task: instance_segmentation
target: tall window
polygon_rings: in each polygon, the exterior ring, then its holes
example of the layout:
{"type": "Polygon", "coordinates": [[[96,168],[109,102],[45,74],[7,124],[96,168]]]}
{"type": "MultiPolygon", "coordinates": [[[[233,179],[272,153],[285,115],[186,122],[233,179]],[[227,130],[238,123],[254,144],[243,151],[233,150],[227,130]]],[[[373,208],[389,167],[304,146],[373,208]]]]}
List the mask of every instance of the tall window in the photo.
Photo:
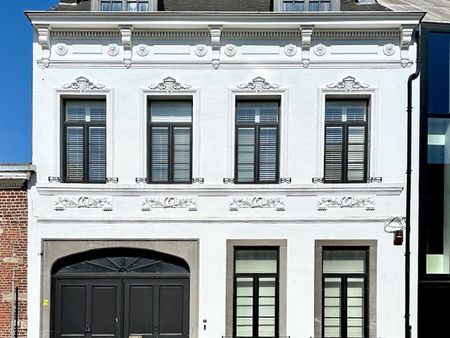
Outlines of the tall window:
{"type": "Polygon", "coordinates": [[[103,11],[121,11],[122,9],[122,0],[101,0],[100,5],[100,10],[103,11]]]}
{"type": "Polygon", "coordinates": [[[324,249],[323,254],[322,289],[323,295],[322,306],[322,336],[325,338],[368,338],[368,276],[367,269],[368,263],[367,250],[359,250],[353,249],[324,249]]]}
{"type": "Polygon", "coordinates": [[[324,181],[330,183],[339,183],[366,182],[367,178],[367,170],[368,118],[368,104],[367,100],[327,100],[325,114],[325,126],[324,181]]]}
{"type": "Polygon", "coordinates": [[[283,0],[283,11],[303,12],[304,11],[328,11],[332,10],[331,5],[331,0],[283,0]]]}
{"type": "Polygon", "coordinates": [[[236,180],[237,183],[277,183],[279,176],[278,160],[279,156],[279,101],[238,101],[236,109],[236,180]]]}
{"type": "Polygon", "coordinates": [[[100,183],[105,182],[106,178],[106,105],[105,101],[95,100],[66,100],[64,103],[64,121],[63,134],[64,142],[63,146],[64,172],[64,182],[79,182],[100,183]]]}
{"type": "Polygon", "coordinates": [[[279,284],[278,261],[279,258],[278,249],[274,248],[236,248],[235,253],[234,290],[234,296],[233,337],[250,337],[254,338],[263,337],[278,337],[278,290],[279,284]]]}
{"type": "Polygon", "coordinates": [[[149,126],[148,130],[149,150],[149,182],[156,183],[191,183],[192,179],[191,159],[192,157],[192,101],[150,101],[149,108],[149,126]]]}
{"type": "Polygon", "coordinates": [[[127,3],[127,11],[135,12],[140,11],[148,11],[149,9],[149,5],[148,0],[128,0],[127,3]]]}

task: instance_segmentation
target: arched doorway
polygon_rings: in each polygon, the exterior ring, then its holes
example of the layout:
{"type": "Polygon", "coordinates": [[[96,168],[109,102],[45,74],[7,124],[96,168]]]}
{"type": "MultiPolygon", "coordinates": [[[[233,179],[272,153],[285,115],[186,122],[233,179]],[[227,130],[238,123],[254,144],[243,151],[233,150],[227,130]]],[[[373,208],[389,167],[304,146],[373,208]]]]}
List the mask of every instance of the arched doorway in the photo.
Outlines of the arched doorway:
{"type": "Polygon", "coordinates": [[[63,258],[56,262],[52,269],[52,331],[55,338],[69,337],[136,338],[160,338],[169,336],[175,338],[189,338],[189,267],[185,261],[176,257],[152,251],[133,249],[114,249],[96,250],[63,258]]]}

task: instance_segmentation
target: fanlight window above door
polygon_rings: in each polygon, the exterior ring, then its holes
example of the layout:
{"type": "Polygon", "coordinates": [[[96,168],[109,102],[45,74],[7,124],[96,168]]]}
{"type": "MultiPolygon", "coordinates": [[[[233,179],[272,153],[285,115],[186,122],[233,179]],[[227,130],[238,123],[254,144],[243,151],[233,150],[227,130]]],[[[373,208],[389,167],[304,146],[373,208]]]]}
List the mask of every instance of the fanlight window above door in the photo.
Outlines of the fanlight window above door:
{"type": "Polygon", "coordinates": [[[68,274],[91,273],[147,273],[170,274],[189,274],[189,270],[186,265],[176,261],[171,262],[166,260],[135,256],[115,256],[111,257],[104,257],[92,259],[74,263],[63,267],[57,271],[57,274],[68,274]]]}

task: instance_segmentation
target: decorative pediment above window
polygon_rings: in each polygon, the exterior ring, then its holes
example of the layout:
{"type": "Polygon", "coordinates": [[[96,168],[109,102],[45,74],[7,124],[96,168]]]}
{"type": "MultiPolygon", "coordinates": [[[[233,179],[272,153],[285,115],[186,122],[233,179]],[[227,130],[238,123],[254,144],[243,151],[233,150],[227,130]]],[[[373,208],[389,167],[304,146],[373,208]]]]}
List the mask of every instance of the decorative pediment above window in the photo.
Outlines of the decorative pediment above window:
{"type": "Polygon", "coordinates": [[[149,85],[148,87],[153,90],[164,91],[165,91],[170,94],[174,91],[188,90],[192,87],[191,85],[179,83],[174,78],[170,77],[165,77],[162,82],[155,84],[149,85]]]}
{"type": "Polygon", "coordinates": [[[77,90],[81,92],[85,92],[89,90],[100,90],[106,87],[105,86],[105,85],[97,83],[95,83],[91,81],[87,78],[82,76],[79,76],[74,82],[68,83],[62,85],[62,88],[68,90],[77,90]]]}
{"type": "Polygon", "coordinates": [[[365,83],[359,82],[353,77],[351,76],[347,76],[340,81],[338,82],[327,84],[326,87],[332,89],[344,91],[348,93],[352,92],[353,91],[361,90],[369,88],[369,85],[365,83]]]}
{"type": "Polygon", "coordinates": [[[239,84],[238,83],[237,88],[245,90],[250,90],[255,91],[258,93],[262,91],[278,89],[280,86],[279,84],[271,83],[267,82],[264,78],[258,76],[258,77],[254,78],[251,82],[239,84]]]}

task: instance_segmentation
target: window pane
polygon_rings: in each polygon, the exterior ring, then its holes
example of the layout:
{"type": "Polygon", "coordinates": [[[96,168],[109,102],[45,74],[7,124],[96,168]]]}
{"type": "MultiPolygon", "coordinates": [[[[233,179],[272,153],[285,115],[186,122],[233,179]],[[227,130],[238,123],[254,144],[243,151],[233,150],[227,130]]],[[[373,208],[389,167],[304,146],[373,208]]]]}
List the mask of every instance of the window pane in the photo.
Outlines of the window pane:
{"type": "Polygon", "coordinates": [[[446,33],[431,32],[428,36],[428,50],[427,54],[429,58],[427,65],[428,69],[427,89],[428,101],[428,113],[448,115],[450,112],[449,94],[450,90],[450,35],[446,33]]]}
{"type": "Polygon", "coordinates": [[[347,165],[347,177],[348,181],[363,181],[365,178],[365,154],[366,134],[365,136],[366,128],[364,127],[348,127],[348,142],[347,165]]]}
{"type": "Polygon", "coordinates": [[[69,122],[85,122],[88,115],[87,107],[83,104],[81,103],[71,102],[67,102],[66,105],[66,121],[69,122]]]}
{"type": "Polygon", "coordinates": [[[258,105],[259,107],[259,122],[262,123],[277,123],[278,121],[278,106],[279,106],[278,102],[263,102],[258,105]]]}
{"type": "Polygon", "coordinates": [[[151,122],[167,122],[190,123],[192,120],[192,103],[189,101],[154,101],[150,103],[151,115],[151,122]]]}
{"type": "Polygon", "coordinates": [[[136,12],[138,9],[138,5],[136,1],[128,1],[127,4],[127,11],[136,12]]]}
{"type": "Polygon", "coordinates": [[[149,6],[147,5],[149,5],[147,1],[142,1],[144,2],[138,2],[138,11],[149,11],[149,6]]]}
{"type": "Polygon", "coordinates": [[[258,309],[259,313],[258,330],[260,337],[275,337],[276,305],[275,307],[276,299],[276,278],[259,278],[259,305],[258,309]]]}
{"type": "Polygon", "coordinates": [[[253,315],[253,278],[242,278],[238,277],[236,280],[236,336],[241,337],[252,337],[253,315]]]}
{"type": "Polygon", "coordinates": [[[112,10],[115,11],[121,11],[122,9],[122,2],[120,1],[113,1],[112,6],[112,10]]]}
{"type": "Polygon", "coordinates": [[[343,153],[343,127],[326,127],[325,132],[325,168],[324,177],[326,181],[338,181],[342,180],[343,153]]]}
{"type": "Polygon", "coordinates": [[[328,338],[333,337],[340,337],[340,322],[341,312],[340,308],[341,304],[341,278],[325,278],[324,281],[323,319],[324,321],[324,337],[328,338]]]}
{"type": "Polygon", "coordinates": [[[275,181],[277,174],[277,128],[261,128],[260,131],[259,159],[259,181],[275,181]]]}
{"type": "Polygon", "coordinates": [[[235,258],[236,262],[235,271],[237,273],[277,273],[277,266],[278,254],[277,250],[254,250],[240,249],[235,252],[235,258]]]}
{"type": "Polygon", "coordinates": [[[111,11],[112,9],[112,5],[110,1],[102,1],[101,3],[100,10],[103,11],[111,11]]]}
{"type": "Polygon", "coordinates": [[[363,338],[364,328],[364,295],[365,283],[364,278],[348,278],[347,283],[347,327],[348,337],[356,337],[363,338]]]}
{"type": "Polygon", "coordinates": [[[323,253],[323,273],[365,273],[366,257],[366,251],[362,250],[325,250],[323,253]]]}
{"type": "Polygon", "coordinates": [[[82,127],[68,127],[67,130],[66,144],[67,178],[70,181],[82,181],[84,174],[84,131],[82,127]]]}
{"type": "Polygon", "coordinates": [[[168,181],[169,177],[168,173],[169,167],[169,127],[152,127],[151,130],[151,180],[154,182],[168,181]]]}
{"type": "Polygon", "coordinates": [[[258,109],[254,103],[246,102],[239,102],[237,106],[237,122],[240,123],[256,123],[258,113],[258,109]]]}
{"type": "Polygon", "coordinates": [[[191,172],[191,129],[188,127],[174,127],[173,130],[173,178],[175,182],[180,181],[185,182],[190,180],[191,172]]]}
{"type": "Polygon", "coordinates": [[[318,11],[319,9],[319,1],[315,1],[311,0],[309,2],[309,11],[318,11]]]}
{"type": "Polygon", "coordinates": [[[106,178],[106,127],[90,127],[89,130],[89,181],[104,181],[106,178]]]}
{"type": "Polygon", "coordinates": [[[254,182],[255,158],[255,128],[239,128],[237,132],[238,133],[237,158],[237,180],[240,182],[254,182]]]}

